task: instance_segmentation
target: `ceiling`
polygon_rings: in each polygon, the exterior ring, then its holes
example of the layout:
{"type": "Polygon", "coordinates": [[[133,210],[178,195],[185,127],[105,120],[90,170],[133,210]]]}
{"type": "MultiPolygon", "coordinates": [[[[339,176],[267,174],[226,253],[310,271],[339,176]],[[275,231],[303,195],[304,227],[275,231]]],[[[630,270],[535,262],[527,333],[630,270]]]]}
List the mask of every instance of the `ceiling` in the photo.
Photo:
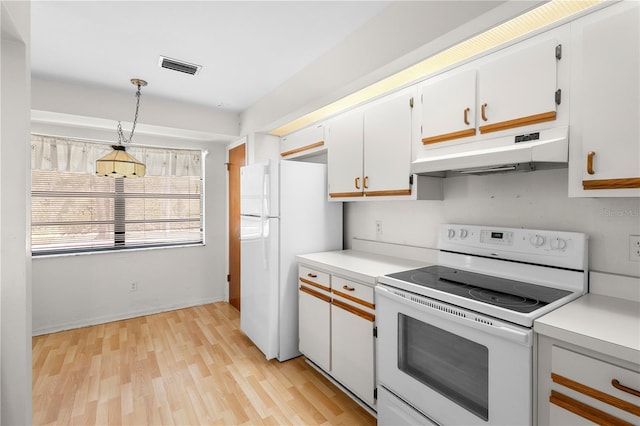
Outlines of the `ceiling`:
{"type": "Polygon", "coordinates": [[[32,75],[39,78],[101,87],[120,91],[135,90],[128,80],[141,77],[150,84],[143,90],[144,94],[235,112],[243,111],[323,54],[333,48],[387,6],[389,1],[41,1],[32,1],[31,6],[32,19],[31,50],[32,75]],[[195,76],[160,68],[158,64],[160,55],[200,65],[203,69],[195,76]]]}

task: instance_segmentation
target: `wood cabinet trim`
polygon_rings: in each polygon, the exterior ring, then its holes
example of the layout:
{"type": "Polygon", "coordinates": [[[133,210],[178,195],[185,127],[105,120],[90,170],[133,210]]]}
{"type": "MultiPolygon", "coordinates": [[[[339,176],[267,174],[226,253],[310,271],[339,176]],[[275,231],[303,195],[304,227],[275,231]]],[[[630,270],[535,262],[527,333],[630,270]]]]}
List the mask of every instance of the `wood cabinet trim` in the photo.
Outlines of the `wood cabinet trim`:
{"type": "Polygon", "coordinates": [[[519,118],[496,123],[494,123],[479,127],[480,133],[482,134],[504,130],[548,121],[552,121],[556,119],[556,111],[552,111],[519,118]]]}
{"type": "Polygon", "coordinates": [[[310,150],[324,145],[324,141],[320,141],[300,147],[287,151],[281,153],[282,158],[283,157],[291,155],[308,150],[310,150]]]}
{"type": "Polygon", "coordinates": [[[552,381],[573,390],[598,400],[640,417],[640,406],[634,404],[618,398],[570,379],[555,373],[551,373],[552,381]]]}
{"type": "Polygon", "coordinates": [[[392,190],[370,191],[366,191],[363,195],[367,197],[378,196],[392,196],[411,195],[411,191],[412,190],[409,189],[405,190],[392,190]]]}
{"type": "Polygon", "coordinates": [[[300,291],[305,293],[322,300],[325,302],[330,303],[331,301],[331,297],[327,295],[314,291],[314,290],[304,286],[300,286],[299,289],[300,291]]]}
{"type": "Polygon", "coordinates": [[[370,309],[375,309],[375,305],[362,299],[350,295],[334,289],[333,288],[332,292],[337,295],[344,298],[359,304],[366,307],[370,309]]]}
{"type": "Polygon", "coordinates": [[[438,135],[425,138],[422,138],[422,144],[424,145],[442,142],[461,138],[473,136],[476,134],[476,129],[475,128],[471,129],[467,129],[459,131],[443,134],[438,135]]]}
{"type": "Polygon", "coordinates": [[[583,190],[613,189],[635,189],[640,188],[640,177],[636,177],[634,178],[621,178],[611,179],[589,180],[583,180],[583,190]]]}
{"type": "Polygon", "coordinates": [[[339,193],[329,193],[329,196],[333,198],[353,197],[362,197],[364,193],[360,192],[343,192],[339,193]]]}
{"type": "Polygon", "coordinates": [[[375,315],[364,311],[343,302],[339,300],[332,299],[331,304],[342,309],[362,318],[368,321],[373,322],[375,321],[375,315]]]}
{"type": "Polygon", "coordinates": [[[632,426],[632,424],[588,405],[565,395],[554,390],[551,390],[551,394],[549,398],[549,402],[567,410],[577,415],[600,425],[615,426],[632,426]]]}
{"type": "Polygon", "coordinates": [[[323,290],[330,293],[331,291],[331,289],[330,288],[314,282],[301,277],[299,277],[299,280],[304,283],[315,287],[319,289],[323,290]]]}

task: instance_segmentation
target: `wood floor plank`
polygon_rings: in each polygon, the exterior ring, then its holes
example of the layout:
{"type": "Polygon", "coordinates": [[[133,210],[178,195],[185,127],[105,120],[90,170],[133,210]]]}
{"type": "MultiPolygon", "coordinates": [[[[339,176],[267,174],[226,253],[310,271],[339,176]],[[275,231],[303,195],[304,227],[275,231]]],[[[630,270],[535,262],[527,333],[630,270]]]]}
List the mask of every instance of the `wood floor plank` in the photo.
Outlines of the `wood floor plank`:
{"type": "Polygon", "coordinates": [[[33,425],[42,425],[235,425],[375,425],[375,419],[311,367],[301,357],[282,363],[275,360],[268,361],[239,328],[239,312],[226,303],[216,303],[35,337],[32,342],[33,425]]]}

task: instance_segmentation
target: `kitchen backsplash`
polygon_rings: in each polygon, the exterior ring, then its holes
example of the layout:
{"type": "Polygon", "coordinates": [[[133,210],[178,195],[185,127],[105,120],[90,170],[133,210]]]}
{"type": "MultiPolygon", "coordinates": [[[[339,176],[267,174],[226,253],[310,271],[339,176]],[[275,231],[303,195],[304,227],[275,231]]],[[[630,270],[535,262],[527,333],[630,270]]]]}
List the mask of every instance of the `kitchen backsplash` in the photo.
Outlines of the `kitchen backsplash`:
{"type": "Polygon", "coordinates": [[[344,238],[345,248],[350,248],[352,238],[366,239],[431,248],[436,247],[438,225],[442,223],[457,223],[517,227],[583,232],[590,236],[590,270],[640,277],[640,262],[629,261],[629,235],[640,235],[640,198],[567,198],[567,168],[523,173],[483,176],[451,177],[444,180],[445,194],[443,201],[383,201],[353,202],[345,204],[344,238]]]}

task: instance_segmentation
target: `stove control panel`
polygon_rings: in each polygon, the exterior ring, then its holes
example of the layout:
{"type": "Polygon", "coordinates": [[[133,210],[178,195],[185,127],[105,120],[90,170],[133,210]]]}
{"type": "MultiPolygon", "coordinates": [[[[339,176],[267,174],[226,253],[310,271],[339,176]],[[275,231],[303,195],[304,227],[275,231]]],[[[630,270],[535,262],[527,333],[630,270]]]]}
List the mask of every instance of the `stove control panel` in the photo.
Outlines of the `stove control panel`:
{"type": "Polygon", "coordinates": [[[513,232],[506,231],[480,230],[480,242],[486,244],[495,244],[503,246],[509,246],[513,245],[513,232]]]}
{"type": "Polygon", "coordinates": [[[582,265],[586,264],[586,258],[588,238],[585,234],[572,232],[539,230],[519,228],[509,228],[469,225],[445,224],[441,226],[438,243],[438,249],[453,252],[499,258],[571,268],[581,269],[582,265]]]}

